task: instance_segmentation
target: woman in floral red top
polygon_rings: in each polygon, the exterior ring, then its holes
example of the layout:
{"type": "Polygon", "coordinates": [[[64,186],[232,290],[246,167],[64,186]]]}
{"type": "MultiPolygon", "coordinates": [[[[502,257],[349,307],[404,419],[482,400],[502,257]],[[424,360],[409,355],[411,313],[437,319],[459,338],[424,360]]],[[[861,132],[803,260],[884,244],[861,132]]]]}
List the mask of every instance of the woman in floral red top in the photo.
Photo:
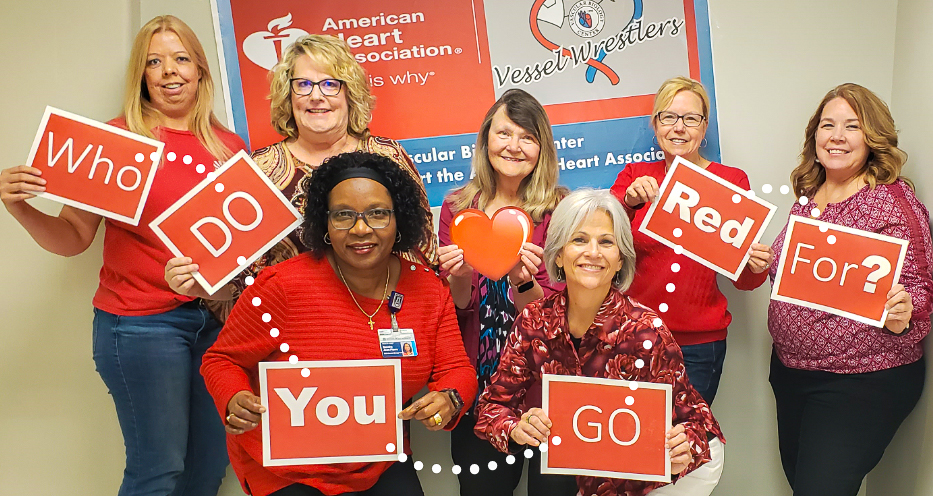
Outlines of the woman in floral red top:
{"type": "Polygon", "coordinates": [[[672,385],[672,429],[666,434],[672,472],[678,480],[672,484],[583,476],[576,478],[582,495],[621,496],[676,494],[708,495],[718,483],[723,461],[722,433],[706,402],[687,380],[681,350],[656,313],[621,294],[634,279],[634,252],[629,221],[620,203],[608,191],[580,190],[566,197],[554,211],[545,246],[545,262],[549,276],[558,281],[566,280],[566,290],[536,301],[526,306],[515,322],[496,372],[480,399],[475,431],[502,452],[517,451],[518,445],[538,446],[549,439],[551,422],[541,407],[541,374],[545,373],[663,383],[672,385]]]}

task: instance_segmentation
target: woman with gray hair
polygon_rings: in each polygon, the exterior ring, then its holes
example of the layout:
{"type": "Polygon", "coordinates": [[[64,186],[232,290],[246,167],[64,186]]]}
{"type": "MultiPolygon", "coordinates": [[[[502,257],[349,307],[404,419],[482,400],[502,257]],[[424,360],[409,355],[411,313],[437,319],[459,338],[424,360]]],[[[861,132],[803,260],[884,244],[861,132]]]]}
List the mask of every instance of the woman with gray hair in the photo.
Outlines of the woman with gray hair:
{"type": "Polygon", "coordinates": [[[545,373],[671,384],[674,427],[668,432],[666,446],[670,453],[671,469],[677,480],[672,484],[586,476],[576,477],[582,494],[618,495],[708,495],[719,482],[724,456],[721,431],[706,402],[687,380],[681,351],[656,312],[623,295],[634,278],[635,256],[629,220],[620,202],[608,191],[585,189],[570,194],[554,209],[544,250],[544,261],[550,278],[566,283],[565,290],[528,304],[517,318],[492,381],[480,398],[475,432],[503,452],[516,451],[520,445],[538,446],[549,441],[551,422],[541,406],[541,375],[545,373]],[[648,339],[650,347],[641,344],[648,339]]]}

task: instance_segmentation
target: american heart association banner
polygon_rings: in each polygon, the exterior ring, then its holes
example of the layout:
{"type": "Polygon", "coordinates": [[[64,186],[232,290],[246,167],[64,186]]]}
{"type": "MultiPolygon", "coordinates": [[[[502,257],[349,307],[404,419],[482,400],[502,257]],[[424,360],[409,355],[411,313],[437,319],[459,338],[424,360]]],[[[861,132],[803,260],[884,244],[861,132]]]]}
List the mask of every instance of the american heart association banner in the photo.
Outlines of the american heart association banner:
{"type": "Polygon", "coordinates": [[[483,115],[500,95],[511,88],[523,88],[542,102],[553,124],[563,184],[573,189],[582,186],[608,187],[625,164],[663,159],[649,126],[654,94],[665,79],[684,74],[704,83],[712,100],[705,157],[720,160],[707,0],[620,0],[612,2],[589,0],[522,0],[512,1],[452,0],[441,2],[427,0],[343,1],[322,8],[317,3],[298,0],[214,0],[215,28],[222,43],[221,61],[224,90],[228,96],[228,120],[254,150],[281,140],[269,124],[268,74],[285,47],[307,33],[335,35],[344,39],[366,71],[377,102],[371,127],[373,133],[401,141],[419,168],[432,206],[439,206],[447,192],[470,179],[473,147],[483,115]]]}

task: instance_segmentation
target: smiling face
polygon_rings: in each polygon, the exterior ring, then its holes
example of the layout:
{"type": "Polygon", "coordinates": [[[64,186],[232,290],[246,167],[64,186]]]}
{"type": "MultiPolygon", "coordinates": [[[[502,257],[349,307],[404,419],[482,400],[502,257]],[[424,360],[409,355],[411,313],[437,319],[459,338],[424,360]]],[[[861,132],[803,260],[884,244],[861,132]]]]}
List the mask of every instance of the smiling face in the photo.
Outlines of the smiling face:
{"type": "MultiPolygon", "coordinates": [[[[336,96],[327,96],[322,94],[319,86],[315,86],[309,95],[301,96],[291,93],[292,112],[297,126],[299,135],[322,134],[343,135],[347,134],[349,118],[349,108],[347,100],[347,91],[344,86],[336,96]]],[[[324,72],[323,67],[309,55],[301,55],[295,61],[291,78],[301,78],[313,81],[321,81],[325,79],[337,79],[332,75],[324,72]]]]}
{"type": "MultiPolygon", "coordinates": [[[[678,119],[673,125],[664,125],[659,122],[656,115],[653,120],[656,138],[662,150],[671,161],[678,155],[694,163],[699,163],[699,149],[707,129],[707,120],[703,119],[699,127],[688,127],[684,125],[683,119],[678,119]]],[[[702,99],[692,91],[684,90],[677,93],[672,100],[670,105],[662,111],[671,112],[679,115],[694,114],[705,116],[702,99]]]]}
{"type": "Polygon", "coordinates": [[[586,218],[573,234],[570,240],[561,250],[555,260],[556,265],[564,269],[569,290],[576,288],[592,290],[597,289],[608,291],[616,272],[622,268],[623,263],[621,253],[615,238],[612,219],[605,210],[597,210],[586,218]]]}
{"type": "Polygon", "coordinates": [[[197,67],[184,45],[176,34],[170,31],[161,31],[153,35],[148,48],[144,78],[152,106],[170,119],[186,119],[197,103],[198,86],[201,78],[197,67]]]}
{"type": "Polygon", "coordinates": [[[506,106],[502,104],[493,116],[488,134],[488,158],[499,179],[505,178],[522,180],[528,176],[536,167],[540,150],[540,145],[532,134],[512,121],[507,115],[506,106]]]}
{"type": "MultiPolygon", "coordinates": [[[[333,227],[332,222],[328,220],[328,231],[334,255],[341,266],[363,271],[370,270],[383,266],[390,256],[394,246],[397,228],[394,214],[386,227],[377,229],[370,228],[363,220],[358,218],[350,230],[340,230],[333,227]]],[[[371,209],[394,209],[391,196],[387,189],[376,181],[365,178],[351,178],[338,183],[331,191],[328,198],[328,210],[332,212],[339,210],[352,210],[356,212],[364,212],[371,209]]]]}
{"type": "Polygon", "coordinates": [[[865,140],[865,135],[856,113],[844,98],[836,97],[828,102],[823,108],[815,136],[816,156],[828,174],[841,174],[846,177],[859,173],[866,164],[870,150],[865,140]]]}

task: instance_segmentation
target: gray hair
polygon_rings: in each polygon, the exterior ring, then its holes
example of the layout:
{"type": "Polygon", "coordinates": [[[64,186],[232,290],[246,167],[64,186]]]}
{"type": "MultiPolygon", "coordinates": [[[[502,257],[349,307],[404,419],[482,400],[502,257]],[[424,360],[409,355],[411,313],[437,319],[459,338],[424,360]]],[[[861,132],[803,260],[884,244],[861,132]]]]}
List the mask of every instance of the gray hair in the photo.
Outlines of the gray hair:
{"type": "Polygon", "coordinates": [[[629,218],[620,202],[607,190],[599,190],[588,188],[582,188],[573,192],[562,200],[553,212],[548,229],[544,251],[544,264],[551,280],[558,281],[556,259],[563,247],[571,241],[573,235],[590,214],[598,210],[606,212],[612,220],[614,237],[622,259],[622,267],[613,280],[613,286],[622,291],[627,290],[633,280],[635,272],[635,254],[629,218]]]}

